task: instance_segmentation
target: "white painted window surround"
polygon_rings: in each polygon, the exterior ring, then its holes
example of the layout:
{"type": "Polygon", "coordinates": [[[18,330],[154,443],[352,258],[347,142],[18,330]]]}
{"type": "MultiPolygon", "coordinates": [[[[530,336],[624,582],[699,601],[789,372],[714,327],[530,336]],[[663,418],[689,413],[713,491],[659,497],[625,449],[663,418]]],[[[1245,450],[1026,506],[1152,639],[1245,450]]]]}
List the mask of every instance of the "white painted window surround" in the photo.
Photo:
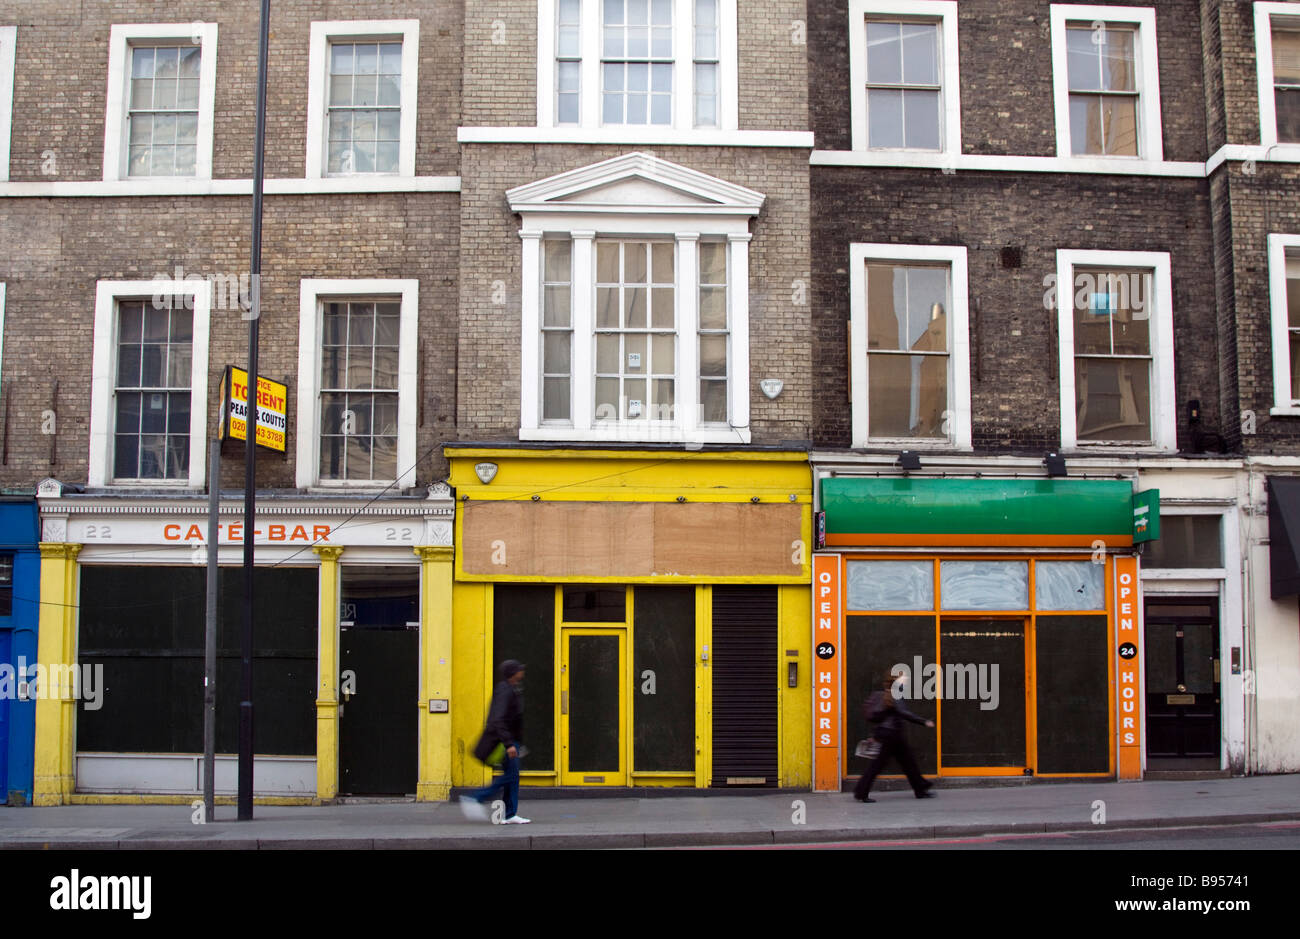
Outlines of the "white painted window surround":
{"type": "MultiPolygon", "coordinates": [[[[5,315],[6,286],[5,282],[0,282],[0,378],[3,374],[2,366],[3,362],[4,319],[5,315]]],[[[1,388],[3,383],[0,383],[1,388]]]]}
{"type": "Polygon", "coordinates": [[[305,279],[300,282],[300,318],[295,485],[302,489],[315,488],[332,490],[372,490],[386,488],[407,489],[415,485],[418,357],[418,305],[419,281],[415,279],[305,279]],[[397,298],[400,303],[400,348],[398,368],[398,415],[397,480],[321,480],[319,476],[321,351],[324,300],[354,298],[397,298]]]}
{"type": "MultiPolygon", "coordinates": [[[[931,156],[961,153],[961,108],[959,74],[957,1],[948,0],[849,0],[849,54],[852,149],[856,151],[868,151],[867,78],[867,53],[866,24],[869,19],[888,20],[899,17],[937,22],[939,29],[940,76],[941,80],[940,151],[915,151],[931,156]]],[[[910,152],[895,150],[882,152],[898,155],[910,152]]]]}
{"type": "Polygon", "coordinates": [[[9,167],[14,81],[14,73],[16,60],[17,26],[0,26],[0,184],[9,179],[9,167]]]}
{"type": "Polygon", "coordinates": [[[1275,416],[1300,416],[1300,399],[1293,398],[1291,392],[1292,363],[1289,332],[1290,318],[1288,299],[1288,280],[1300,280],[1300,234],[1269,234],[1267,240],[1268,272],[1274,380],[1274,405],[1269,413],[1275,416]]]}
{"type": "Polygon", "coordinates": [[[967,248],[961,246],[855,243],[850,245],[850,377],[852,413],[852,444],[854,448],[877,447],[897,447],[901,449],[972,450],[970,386],[967,248]],[[950,272],[951,301],[948,352],[949,365],[948,438],[871,439],[869,435],[869,394],[866,267],[873,261],[896,263],[916,262],[947,265],[950,272]]]}
{"type": "Polygon", "coordinates": [[[212,282],[194,279],[181,280],[98,281],[94,319],[88,484],[92,487],[200,488],[204,487],[207,451],[206,436],[210,315],[212,299],[212,282]],[[188,480],[112,480],[114,435],[114,393],[117,362],[117,307],[119,299],[187,297],[193,308],[190,450],[188,480]]]}
{"type": "Polygon", "coordinates": [[[653,442],[687,444],[740,444],[751,442],[749,423],[749,220],[758,214],[766,196],[638,151],[509,190],[510,209],[522,217],[521,394],[520,440],[653,442]],[[676,390],[671,420],[595,420],[595,243],[601,239],[672,239],[676,244],[676,390]],[[701,238],[727,242],[730,334],[727,426],[700,425],[698,326],[699,318],[698,247],[701,238]],[[542,238],[564,238],[572,242],[572,302],[571,421],[542,421],[542,238]]]}
{"type": "MultiPolygon", "coordinates": [[[[1293,2],[1255,2],[1254,7],[1254,23],[1261,145],[1266,148],[1279,146],[1275,96],[1272,34],[1275,27],[1282,26],[1292,29],[1300,29],[1300,4],[1293,2]]],[[[1289,148],[1300,151],[1300,146],[1292,144],[1289,148]]]]}
{"type": "Polygon", "coordinates": [[[1163,158],[1161,112],[1156,31],[1156,13],[1154,8],[1099,5],[1051,4],[1050,21],[1055,119],[1058,158],[1071,158],[1069,86],[1066,31],[1067,23],[1136,25],[1135,56],[1135,72],[1139,97],[1137,112],[1138,156],[1090,156],[1090,160],[1161,162],[1163,158]]]}
{"type": "Polygon", "coordinates": [[[1170,255],[1164,252],[1074,250],[1057,250],[1056,305],[1058,321],[1061,449],[1078,453],[1115,452],[1173,452],[1177,451],[1174,344],[1170,255]],[[1130,442],[1103,444],[1079,441],[1077,435],[1074,323],[1075,267],[1147,268],[1152,272],[1151,288],[1154,293],[1154,307],[1150,312],[1151,383],[1150,394],[1152,441],[1146,445],[1130,442]]]}
{"type": "MultiPolygon", "coordinates": [[[[603,126],[601,119],[601,42],[602,0],[581,0],[579,44],[581,54],[579,108],[580,118],[576,125],[558,125],[556,111],[556,48],[557,0],[538,0],[537,129],[603,131],[597,139],[605,139],[606,131],[611,142],[656,142],[672,136],[671,131],[692,131],[694,127],[694,0],[673,0],[673,57],[674,61],[672,117],[671,127],[617,125],[603,126]]],[[[739,128],[738,76],[738,25],[737,0],[719,0],[720,34],[719,124],[714,134],[739,128]]]]}
{"type": "Polygon", "coordinates": [[[306,179],[319,179],[325,176],[327,142],[325,138],[328,96],[329,46],[332,41],[400,41],[402,45],[399,169],[396,176],[413,177],[415,173],[418,66],[420,49],[418,20],[359,20],[355,21],[321,21],[311,23],[308,71],[308,107],[306,141],[306,179]]]}
{"type": "MultiPolygon", "coordinates": [[[[127,104],[129,99],[131,48],[134,43],[150,44],[158,42],[192,43],[201,46],[198,123],[194,180],[212,179],[218,24],[195,22],[176,24],[113,24],[110,29],[108,78],[103,163],[103,181],[114,182],[127,179],[127,104]]],[[[137,180],[143,186],[157,185],[154,180],[137,180]]]]}

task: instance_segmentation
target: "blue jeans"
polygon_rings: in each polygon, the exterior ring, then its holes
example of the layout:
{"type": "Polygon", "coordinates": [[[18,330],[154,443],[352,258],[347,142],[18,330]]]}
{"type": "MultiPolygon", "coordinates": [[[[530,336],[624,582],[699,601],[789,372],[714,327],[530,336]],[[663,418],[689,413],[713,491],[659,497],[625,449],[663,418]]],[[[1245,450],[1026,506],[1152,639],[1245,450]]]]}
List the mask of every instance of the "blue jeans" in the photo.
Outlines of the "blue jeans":
{"type": "Polygon", "coordinates": [[[500,789],[504,789],[505,801],[505,818],[517,816],[520,773],[518,757],[510,757],[507,752],[502,765],[503,771],[500,776],[495,776],[490,784],[469,794],[469,797],[481,803],[487,802],[500,789]]]}

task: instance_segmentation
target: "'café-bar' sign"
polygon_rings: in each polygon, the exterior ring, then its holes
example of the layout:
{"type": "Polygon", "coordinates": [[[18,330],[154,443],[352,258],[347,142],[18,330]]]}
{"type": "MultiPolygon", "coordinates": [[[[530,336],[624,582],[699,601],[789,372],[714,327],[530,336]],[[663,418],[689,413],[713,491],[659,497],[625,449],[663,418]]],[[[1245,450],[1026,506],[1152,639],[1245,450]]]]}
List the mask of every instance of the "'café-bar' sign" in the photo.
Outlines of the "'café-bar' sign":
{"type": "MultiPolygon", "coordinates": [[[[285,453],[287,422],[287,386],[259,376],[257,386],[258,423],[256,430],[256,443],[261,446],[285,453]]],[[[247,440],[248,395],[248,376],[246,371],[233,366],[228,366],[222,380],[223,417],[220,432],[221,439],[247,440]]]]}

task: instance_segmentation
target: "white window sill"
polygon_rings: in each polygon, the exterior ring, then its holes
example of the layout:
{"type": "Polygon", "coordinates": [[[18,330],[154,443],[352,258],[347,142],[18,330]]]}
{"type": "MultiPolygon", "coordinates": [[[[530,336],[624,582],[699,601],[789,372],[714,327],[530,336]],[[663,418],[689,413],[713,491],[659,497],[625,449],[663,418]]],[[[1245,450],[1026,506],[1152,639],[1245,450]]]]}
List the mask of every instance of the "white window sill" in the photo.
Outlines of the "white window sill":
{"type": "Polygon", "coordinates": [[[706,430],[698,429],[688,435],[680,428],[669,425],[648,425],[636,427],[620,426],[581,431],[563,427],[520,428],[519,439],[523,441],[594,442],[641,444],[750,444],[752,432],[747,428],[706,430]]]}
{"type": "Polygon", "coordinates": [[[1063,447],[1057,452],[1063,457],[1123,456],[1133,454],[1175,456],[1178,452],[1176,447],[1165,447],[1148,444],[1131,444],[1123,442],[1097,444],[1077,445],[1070,447],[1063,447]]]}
{"type": "Polygon", "coordinates": [[[1206,164],[1195,162],[1150,161],[1128,157],[1070,157],[1010,156],[975,154],[957,154],[932,151],[862,150],[836,151],[816,150],[811,154],[810,165],[831,166],[867,166],[938,169],[948,171],[997,171],[1063,173],[1078,173],[1203,178],[1208,174],[1206,164]]]}
{"type": "Polygon", "coordinates": [[[621,125],[601,127],[583,127],[575,126],[553,127],[524,126],[516,127],[459,127],[457,134],[459,143],[483,143],[664,145],[730,147],[774,147],[812,149],[815,140],[812,132],[798,131],[723,130],[715,129],[678,129],[666,127],[621,125]]]}
{"type": "Polygon", "coordinates": [[[1269,412],[1270,416],[1300,417],[1300,405],[1294,405],[1287,407],[1272,407],[1269,412]]]}
{"type": "Polygon", "coordinates": [[[907,450],[912,451],[974,453],[973,446],[959,446],[953,440],[925,439],[881,439],[871,438],[864,442],[854,442],[853,449],[861,450],[877,450],[887,452],[891,452],[907,450]]]}
{"type": "MultiPolygon", "coordinates": [[[[47,198],[70,197],[251,196],[253,188],[252,179],[205,179],[190,177],[157,177],[144,179],[85,181],[0,182],[0,197],[24,197],[47,198]]],[[[264,180],[264,192],[268,195],[291,195],[392,192],[403,193],[428,192],[461,192],[460,176],[361,176],[311,178],[277,178],[264,180]]]]}

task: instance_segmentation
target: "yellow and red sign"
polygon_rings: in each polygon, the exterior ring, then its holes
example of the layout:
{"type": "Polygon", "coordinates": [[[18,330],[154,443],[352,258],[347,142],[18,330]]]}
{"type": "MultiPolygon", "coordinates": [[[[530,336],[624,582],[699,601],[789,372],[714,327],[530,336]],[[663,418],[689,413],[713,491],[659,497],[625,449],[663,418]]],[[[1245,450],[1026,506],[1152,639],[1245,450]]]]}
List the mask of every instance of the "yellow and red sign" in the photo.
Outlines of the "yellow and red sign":
{"type": "MultiPolygon", "coordinates": [[[[259,375],[257,385],[257,415],[256,444],[281,452],[286,451],[287,411],[287,386],[259,375]]],[[[222,395],[223,407],[220,437],[241,440],[247,440],[248,394],[248,375],[246,371],[229,365],[222,381],[222,395]]]]}
{"type": "Polygon", "coordinates": [[[840,788],[841,712],[840,674],[842,657],[841,638],[842,625],[841,606],[841,559],[839,555],[813,555],[813,645],[814,791],[838,792],[840,788]]]}
{"type": "Polygon", "coordinates": [[[1115,597],[1118,755],[1117,778],[1122,779],[1141,779],[1141,726],[1140,688],[1141,636],[1139,611],[1138,562],[1136,557],[1116,557],[1114,563],[1115,597]]]}

